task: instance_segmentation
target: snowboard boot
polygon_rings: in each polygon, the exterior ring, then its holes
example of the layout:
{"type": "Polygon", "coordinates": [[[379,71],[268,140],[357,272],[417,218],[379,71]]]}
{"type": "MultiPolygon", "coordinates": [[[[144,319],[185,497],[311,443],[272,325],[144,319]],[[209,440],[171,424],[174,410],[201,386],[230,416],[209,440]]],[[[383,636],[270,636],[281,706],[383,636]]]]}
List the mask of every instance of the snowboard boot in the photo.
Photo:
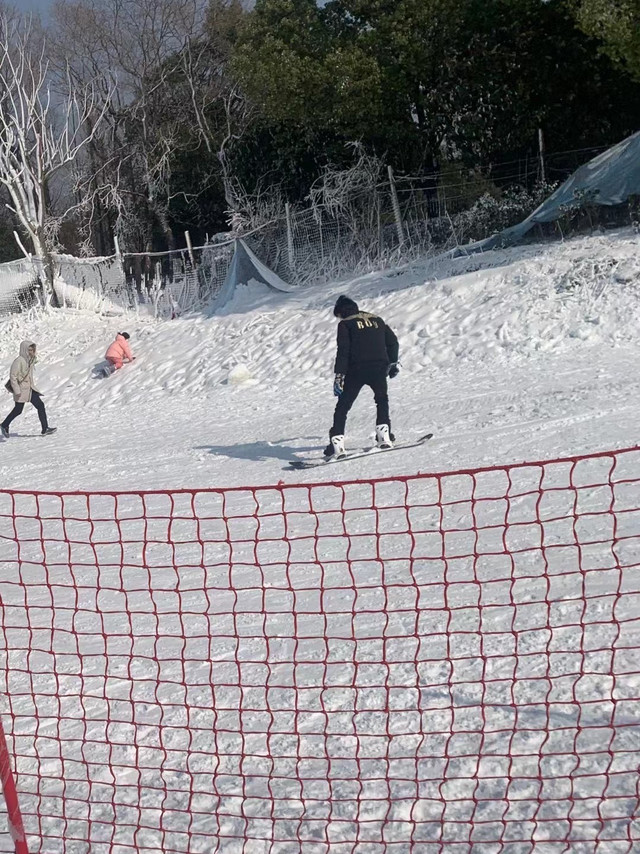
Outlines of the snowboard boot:
{"type": "Polygon", "coordinates": [[[326,459],[336,459],[345,456],[346,452],[344,442],[344,436],[341,435],[331,437],[330,443],[324,450],[324,455],[326,459]]]}
{"type": "Polygon", "coordinates": [[[380,425],[376,425],[376,443],[378,448],[392,448],[395,437],[390,433],[389,424],[382,424],[380,425]]]}
{"type": "Polygon", "coordinates": [[[0,425],[0,432],[2,436],[6,439],[8,439],[10,434],[8,428],[3,425],[0,425]]]}
{"type": "Polygon", "coordinates": [[[53,427],[47,427],[45,431],[44,429],[41,434],[43,436],[50,435],[56,432],[57,428],[53,427]]]}

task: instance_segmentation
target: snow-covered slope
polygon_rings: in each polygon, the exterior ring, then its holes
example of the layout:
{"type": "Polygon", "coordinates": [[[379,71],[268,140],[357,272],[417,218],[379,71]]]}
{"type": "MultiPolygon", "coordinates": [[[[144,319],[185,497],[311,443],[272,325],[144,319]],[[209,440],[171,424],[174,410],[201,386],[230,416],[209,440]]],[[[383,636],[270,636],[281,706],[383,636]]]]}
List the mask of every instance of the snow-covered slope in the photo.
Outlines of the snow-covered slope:
{"type": "MultiPolygon", "coordinates": [[[[449,261],[430,261],[334,285],[304,289],[294,295],[276,295],[265,288],[241,289],[220,316],[196,315],[159,323],[136,317],[107,318],[88,312],[61,311],[11,317],[0,322],[0,361],[6,374],[22,339],[36,340],[39,350],[38,380],[57,434],[42,440],[33,407],[13,424],[11,439],[0,444],[0,476],[3,487],[43,489],[125,489],[199,487],[368,477],[513,462],[637,444],[639,405],[640,236],[627,230],[558,244],[531,246],[449,261]],[[435,439],[419,451],[398,453],[300,473],[282,470],[293,453],[317,453],[325,443],[333,409],[332,380],[336,322],[331,313],[336,296],[345,291],[366,309],[381,314],[395,329],[401,341],[402,374],[390,384],[394,432],[407,439],[433,429],[435,439]],[[105,381],[90,376],[116,331],[129,330],[137,361],[105,381]]],[[[348,422],[348,445],[366,444],[374,429],[374,412],[370,393],[364,391],[348,422]]],[[[0,396],[1,418],[13,403],[9,395],[0,396]]]]}

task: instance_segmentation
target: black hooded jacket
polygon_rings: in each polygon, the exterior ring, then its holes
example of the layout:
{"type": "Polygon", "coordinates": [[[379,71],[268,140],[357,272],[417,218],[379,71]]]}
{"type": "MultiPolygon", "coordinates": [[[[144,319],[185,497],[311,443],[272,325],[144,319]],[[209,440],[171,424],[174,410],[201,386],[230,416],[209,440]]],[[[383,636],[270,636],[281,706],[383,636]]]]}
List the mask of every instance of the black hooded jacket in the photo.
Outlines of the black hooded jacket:
{"type": "Polygon", "coordinates": [[[378,364],[383,368],[398,361],[399,344],[397,337],[380,317],[361,311],[340,321],[337,333],[337,354],[334,370],[336,374],[344,374],[360,367],[369,367],[378,364]]]}

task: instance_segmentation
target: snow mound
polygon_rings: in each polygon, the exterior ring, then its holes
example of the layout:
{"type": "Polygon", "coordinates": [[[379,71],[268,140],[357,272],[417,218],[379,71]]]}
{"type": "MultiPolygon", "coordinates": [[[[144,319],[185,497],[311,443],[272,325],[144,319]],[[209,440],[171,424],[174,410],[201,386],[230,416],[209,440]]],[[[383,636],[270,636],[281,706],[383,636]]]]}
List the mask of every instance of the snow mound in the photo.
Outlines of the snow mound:
{"type": "Polygon", "coordinates": [[[254,381],[253,375],[247,365],[243,364],[238,364],[230,370],[227,378],[227,382],[234,385],[240,385],[254,381]]]}

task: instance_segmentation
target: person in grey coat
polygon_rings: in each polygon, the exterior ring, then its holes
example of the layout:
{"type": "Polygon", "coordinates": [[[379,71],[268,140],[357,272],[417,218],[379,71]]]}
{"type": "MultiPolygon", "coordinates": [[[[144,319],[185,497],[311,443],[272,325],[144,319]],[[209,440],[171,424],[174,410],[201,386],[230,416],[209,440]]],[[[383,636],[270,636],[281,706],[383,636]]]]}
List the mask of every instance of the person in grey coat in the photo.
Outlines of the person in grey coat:
{"type": "Polygon", "coordinates": [[[23,341],[20,345],[20,354],[11,365],[9,382],[5,386],[13,395],[15,404],[13,409],[0,425],[0,432],[4,438],[9,438],[9,428],[13,420],[22,414],[26,402],[30,402],[37,410],[42,430],[42,435],[49,435],[55,432],[57,428],[49,427],[44,403],[34,381],[34,368],[37,360],[36,353],[36,344],[30,341],[23,341]]]}

